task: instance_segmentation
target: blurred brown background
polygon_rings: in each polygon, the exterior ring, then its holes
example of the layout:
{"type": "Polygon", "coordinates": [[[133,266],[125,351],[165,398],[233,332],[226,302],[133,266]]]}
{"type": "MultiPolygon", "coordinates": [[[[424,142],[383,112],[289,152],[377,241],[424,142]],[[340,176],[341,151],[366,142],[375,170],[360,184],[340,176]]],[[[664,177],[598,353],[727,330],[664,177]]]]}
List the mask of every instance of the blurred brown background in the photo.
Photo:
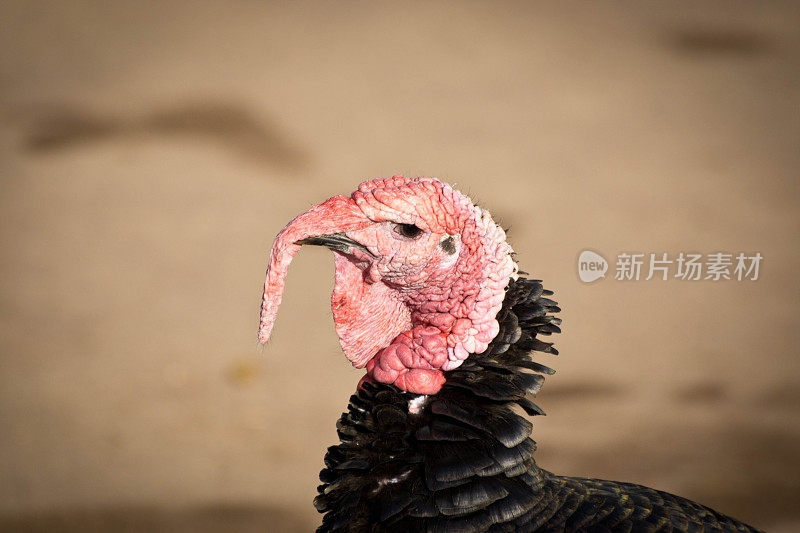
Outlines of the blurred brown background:
{"type": "Polygon", "coordinates": [[[295,3],[237,2],[4,2],[0,12],[0,436],[0,529],[66,530],[309,531],[319,522],[311,504],[325,447],[336,441],[334,424],[360,376],[340,353],[328,307],[333,262],[325,250],[303,250],[292,267],[273,342],[260,354],[254,340],[266,257],[272,238],[290,218],[331,195],[351,192],[362,179],[396,173],[439,176],[481,201],[507,227],[523,269],[544,280],[564,308],[559,358],[538,357],[558,370],[538,397],[549,416],[535,422],[539,464],[560,473],[633,481],[680,493],[772,531],[800,530],[800,388],[798,276],[800,212],[800,9],[797,2],[693,1],[669,2],[633,0],[624,2],[295,3]],[[581,283],[576,276],[576,256],[588,247],[612,260],[618,252],[760,252],[765,258],[756,282],[658,281],[581,283]]]}

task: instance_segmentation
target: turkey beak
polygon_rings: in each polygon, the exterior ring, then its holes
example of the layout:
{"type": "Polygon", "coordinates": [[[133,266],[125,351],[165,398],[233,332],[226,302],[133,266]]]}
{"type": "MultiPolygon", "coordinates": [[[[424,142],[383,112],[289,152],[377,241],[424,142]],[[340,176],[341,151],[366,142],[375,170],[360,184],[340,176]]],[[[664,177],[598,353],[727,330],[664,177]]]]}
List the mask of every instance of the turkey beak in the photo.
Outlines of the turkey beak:
{"type": "Polygon", "coordinates": [[[375,257],[366,246],[348,237],[343,233],[329,234],[309,237],[296,241],[296,244],[304,245],[305,244],[311,245],[324,246],[330,249],[350,254],[353,248],[361,250],[373,257],[375,257]]]}
{"type": "Polygon", "coordinates": [[[344,196],[335,196],[296,217],[279,233],[273,244],[268,265],[262,300],[258,339],[260,343],[266,342],[269,338],[281,299],[288,267],[293,257],[303,244],[320,245],[340,252],[351,253],[355,249],[363,251],[374,257],[365,246],[346,236],[346,232],[360,230],[372,224],[352,199],[344,196]]]}

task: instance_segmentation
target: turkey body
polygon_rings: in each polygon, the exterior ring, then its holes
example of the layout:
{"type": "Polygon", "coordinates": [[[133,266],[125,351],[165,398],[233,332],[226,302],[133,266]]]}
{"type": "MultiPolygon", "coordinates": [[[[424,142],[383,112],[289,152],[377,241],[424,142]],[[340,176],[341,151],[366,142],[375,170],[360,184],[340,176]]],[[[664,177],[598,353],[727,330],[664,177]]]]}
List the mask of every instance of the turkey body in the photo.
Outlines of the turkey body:
{"type": "Polygon", "coordinates": [[[518,410],[533,416],[543,413],[531,400],[552,370],[532,360],[530,352],[558,353],[539,337],[559,332],[560,320],[553,315],[560,310],[539,281],[520,278],[509,283],[498,319],[500,330],[485,352],[472,355],[458,368],[446,373],[446,383],[436,395],[425,396],[409,393],[388,384],[364,382],[355,393],[337,425],[341,443],[328,449],[315,506],[325,516],[317,532],[496,532],[562,531],[611,532],[749,532],[758,530],[682,497],[634,484],[558,476],[538,467],[534,459],[535,443],[530,437],[532,425],[518,410]]]}

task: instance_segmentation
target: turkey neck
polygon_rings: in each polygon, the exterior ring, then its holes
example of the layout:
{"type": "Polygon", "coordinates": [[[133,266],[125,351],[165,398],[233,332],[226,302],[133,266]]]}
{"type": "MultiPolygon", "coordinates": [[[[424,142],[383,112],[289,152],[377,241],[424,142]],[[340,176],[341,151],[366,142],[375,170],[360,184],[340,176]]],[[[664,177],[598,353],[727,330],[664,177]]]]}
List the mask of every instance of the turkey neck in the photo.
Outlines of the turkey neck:
{"type": "Polygon", "coordinates": [[[481,522],[515,515],[521,507],[514,499],[538,494],[537,509],[549,505],[548,473],[538,468],[533,458],[536,443],[530,438],[532,423],[516,412],[515,405],[532,417],[544,413],[531,400],[552,370],[530,359],[533,351],[557,354],[551,343],[543,342],[539,337],[559,332],[560,319],[553,315],[560,310],[538,280],[519,279],[509,282],[501,311],[496,315],[501,329],[484,353],[470,355],[461,367],[446,373],[446,384],[436,396],[418,396],[404,392],[393,386],[366,382],[357,390],[336,426],[341,443],[328,449],[315,507],[325,514],[320,531],[335,530],[347,522],[357,530],[383,524],[387,529],[421,528],[437,516],[445,515],[454,527],[461,518],[472,527],[481,522]]]}

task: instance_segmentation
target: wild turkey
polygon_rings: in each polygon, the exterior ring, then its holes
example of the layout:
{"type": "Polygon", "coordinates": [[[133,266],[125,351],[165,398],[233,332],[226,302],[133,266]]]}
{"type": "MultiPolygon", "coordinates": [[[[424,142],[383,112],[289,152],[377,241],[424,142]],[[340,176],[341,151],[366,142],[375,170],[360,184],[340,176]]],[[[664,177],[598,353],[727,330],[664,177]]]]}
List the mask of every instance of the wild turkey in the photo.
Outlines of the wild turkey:
{"type": "Polygon", "coordinates": [[[345,355],[357,367],[368,370],[336,426],[342,443],[328,448],[315,507],[325,515],[318,531],[380,532],[399,531],[459,532],[588,531],[757,531],[749,526],[686,499],[635,484],[558,476],[538,467],[534,460],[535,443],[530,437],[533,424],[515,411],[515,405],[532,417],[543,412],[531,401],[552,369],[531,360],[530,352],[558,353],[539,337],[559,332],[558,306],[538,280],[521,278],[503,230],[494,223],[489,213],[447,184],[436,179],[395,177],[362,183],[351,197],[335,196],[294,219],[278,235],[271,251],[261,310],[259,341],[268,341],[281,298],[285,274],[293,256],[303,244],[322,245],[335,251],[335,281],[332,304],[335,326],[345,355]]]}

